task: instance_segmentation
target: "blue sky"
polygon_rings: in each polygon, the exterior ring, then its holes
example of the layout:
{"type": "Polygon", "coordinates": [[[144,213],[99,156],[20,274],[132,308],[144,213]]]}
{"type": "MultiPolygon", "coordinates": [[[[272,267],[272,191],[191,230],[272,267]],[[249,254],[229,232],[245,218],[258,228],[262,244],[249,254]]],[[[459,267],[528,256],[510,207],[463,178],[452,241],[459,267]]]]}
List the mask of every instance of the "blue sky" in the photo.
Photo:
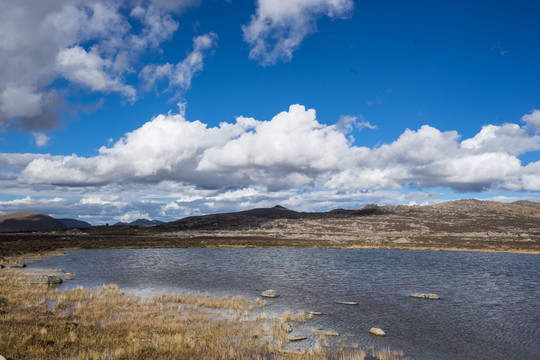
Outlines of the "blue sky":
{"type": "Polygon", "coordinates": [[[0,213],[37,210],[58,217],[74,217],[96,224],[143,217],[170,220],[194,214],[239,210],[277,204],[303,211],[355,208],[371,202],[382,204],[423,204],[467,197],[505,201],[540,200],[540,40],[539,3],[530,1],[477,1],[473,2],[312,0],[276,1],[211,0],[85,1],[0,1],[0,109],[0,213]]]}

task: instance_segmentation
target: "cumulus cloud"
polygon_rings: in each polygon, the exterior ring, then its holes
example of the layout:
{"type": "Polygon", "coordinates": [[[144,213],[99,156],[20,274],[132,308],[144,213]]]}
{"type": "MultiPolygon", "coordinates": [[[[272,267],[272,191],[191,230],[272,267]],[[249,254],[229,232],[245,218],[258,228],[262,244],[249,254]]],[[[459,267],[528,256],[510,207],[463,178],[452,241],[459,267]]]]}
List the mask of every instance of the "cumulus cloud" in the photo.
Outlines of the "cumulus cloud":
{"type": "Polygon", "coordinates": [[[522,121],[526,124],[524,128],[528,131],[535,132],[540,132],[540,110],[535,109],[529,114],[527,114],[522,117],[522,121]]]}
{"type": "Polygon", "coordinates": [[[257,0],[256,14],[252,15],[249,24],[242,26],[244,39],[251,47],[249,56],[263,65],[272,65],[280,61],[291,61],[294,52],[306,36],[317,31],[316,20],[320,17],[325,15],[331,18],[345,18],[351,15],[354,5],[353,0],[291,0],[287,1],[265,0],[257,0]]]}
{"type": "Polygon", "coordinates": [[[0,181],[4,195],[11,194],[16,200],[0,201],[0,213],[25,209],[66,216],[66,212],[86,214],[95,223],[125,219],[147,214],[152,218],[173,219],[194,214],[241,210],[251,207],[281,205],[300,210],[327,210],[338,207],[355,208],[366,202],[388,203],[437,202],[437,193],[425,189],[447,187],[459,192],[475,192],[500,190],[540,192],[540,161],[522,165],[518,155],[540,150],[540,137],[529,129],[532,120],[527,119],[522,127],[516,124],[486,125],[473,137],[464,140],[456,131],[442,131],[427,125],[415,130],[406,129],[395,141],[371,148],[355,145],[347,131],[354,118],[343,118],[334,125],[326,125],[318,122],[315,110],[299,105],[292,105],[268,121],[240,116],[233,122],[211,127],[199,121],[189,121],[179,114],[159,115],[113,144],[102,147],[95,157],[67,156],[40,154],[0,154],[0,181]],[[25,196],[17,198],[21,191],[25,196]]]}
{"type": "Polygon", "coordinates": [[[178,24],[171,16],[170,12],[179,13],[187,7],[196,5],[197,1],[178,1],[158,0],[150,1],[58,0],[38,1],[26,0],[14,1],[0,0],[0,34],[0,64],[0,130],[11,127],[30,132],[37,132],[54,128],[61,121],[56,109],[63,104],[60,94],[49,86],[57,79],[62,78],[87,90],[107,93],[114,92],[131,101],[137,98],[134,86],[126,83],[127,75],[137,71],[137,59],[144,53],[150,50],[159,52],[159,45],[170,38],[178,28],[178,24]],[[125,11],[137,3],[129,12],[125,11]]]}
{"type": "Polygon", "coordinates": [[[71,48],[60,51],[57,57],[57,66],[58,70],[62,76],[74,83],[76,83],[87,87],[94,91],[107,92],[118,92],[133,101],[135,100],[136,92],[132,86],[124,85],[118,78],[113,79],[108,75],[107,68],[111,67],[112,63],[104,59],[92,49],[89,53],[79,45],[71,48]]]}
{"type": "Polygon", "coordinates": [[[211,31],[210,33],[198,36],[193,39],[193,51],[188,54],[186,58],[174,65],[169,63],[161,65],[148,65],[141,71],[140,76],[146,83],[148,89],[153,88],[158,81],[164,78],[168,80],[169,86],[169,90],[177,90],[175,98],[179,98],[182,91],[190,89],[193,76],[198,72],[203,71],[203,58],[217,45],[217,35],[211,31]]]}
{"type": "Polygon", "coordinates": [[[463,140],[456,131],[442,131],[426,125],[417,130],[406,130],[393,142],[372,148],[357,146],[344,131],[343,118],[335,125],[323,125],[317,120],[315,110],[292,104],[288,111],[284,111],[266,121],[239,116],[234,123],[224,123],[212,128],[198,121],[188,121],[181,115],[160,115],[125,136],[111,146],[103,146],[95,157],[65,156],[26,158],[17,167],[21,182],[32,184],[50,184],[70,187],[101,186],[108,184],[126,184],[161,183],[165,181],[219,191],[257,187],[272,192],[299,189],[306,191],[332,190],[344,192],[446,186],[458,191],[480,191],[496,188],[504,188],[536,191],[535,179],[538,175],[538,165],[523,166],[517,155],[540,149],[540,136],[528,132],[517,124],[491,125],[485,126],[472,138],[463,140]]]}

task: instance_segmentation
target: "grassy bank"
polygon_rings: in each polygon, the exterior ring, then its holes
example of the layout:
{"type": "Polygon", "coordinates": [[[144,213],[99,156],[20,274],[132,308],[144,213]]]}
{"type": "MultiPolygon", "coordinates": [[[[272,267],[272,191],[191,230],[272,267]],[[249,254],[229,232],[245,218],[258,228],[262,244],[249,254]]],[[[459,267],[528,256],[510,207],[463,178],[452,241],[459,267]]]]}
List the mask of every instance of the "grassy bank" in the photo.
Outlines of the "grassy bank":
{"type": "Polygon", "coordinates": [[[309,321],[304,314],[285,314],[280,318],[264,316],[264,302],[260,300],[251,301],[241,298],[216,298],[205,295],[162,295],[148,299],[125,293],[115,285],[104,286],[99,289],[78,288],[70,291],[59,291],[53,287],[27,283],[31,275],[21,269],[0,269],[0,354],[8,359],[132,359],[141,358],[164,359],[340,359],[403,359],[403,353],[389,350],[362,349],[357,345],[329,350],[323,336],[312,349],[303,354],[284,351],[283,347],[287,344],[286,334],[281,330],[283,321],[309,321]]]}

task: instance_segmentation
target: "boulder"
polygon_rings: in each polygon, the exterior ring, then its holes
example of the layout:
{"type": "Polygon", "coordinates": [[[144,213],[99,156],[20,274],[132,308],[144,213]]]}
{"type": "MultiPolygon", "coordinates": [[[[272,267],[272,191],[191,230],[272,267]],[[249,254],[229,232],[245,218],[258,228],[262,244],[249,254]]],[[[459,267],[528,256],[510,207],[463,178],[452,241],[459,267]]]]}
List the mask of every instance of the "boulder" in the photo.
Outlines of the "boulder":
{"type": "Polygon", "coordinates": [[[427,299],[432,300],[439,300],[440,298],[437,294],[431,293],[413,293],[415,294],[411,294],[410,297],[417,298],[427,299]]]}
{"type": "Polygon", "coordinates": [[[60,277],[52,275],[42,275],[30,279],[28,283],[35,284],[44,284],[48,285],[61,284],[63,281],[60,277]]]}
{"type": "Polygon", "coordinates": [[[384,331],[382,329],[378,328],[374,328],[376,327],[370,329],[370,333],[377,336],[384,336],[386,335],[384,331]]]}
{"type": "Polygon", "coordinates": [[[279,296],[279,294],[274,290],[270,289],[262,292],[261,296],[263,297],[274,298],[279,296]]]}

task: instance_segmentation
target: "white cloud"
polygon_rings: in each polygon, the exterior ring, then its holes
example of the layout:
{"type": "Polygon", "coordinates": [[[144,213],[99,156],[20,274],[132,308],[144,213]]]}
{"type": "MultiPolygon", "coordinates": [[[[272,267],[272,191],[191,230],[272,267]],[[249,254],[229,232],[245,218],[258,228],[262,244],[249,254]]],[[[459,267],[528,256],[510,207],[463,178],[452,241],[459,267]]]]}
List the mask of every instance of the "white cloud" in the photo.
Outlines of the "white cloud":
{"type": "Polygon", "coordinates": [[[527,114],[522,117],[522,121],[526,124],[524,128],[528,131],[535,132],[540,132],[540,110],[535,109],[529,114],[527,114]]]}
{"type": "Polygon", "coordinates": [[[306,36],[316,31],[316,20],[320,17],[325,15],[334,18],[345,18],[351,15],[354,5],[353,0],[290,0],[286,1],[272,0],[257,0],[256,14],[252,15],[249,24],[242,26],[245,41],[251,45],[250,58],[258,61],[263,65],[272,65],[279,61],[290,61],[294,52],[306,36]]]}
{"type": "MultiPolygon", "coordinates": [[[[503,152],[515,155],[519,155],[526,152],[536,150],[540,150],[540,135],[527,136],[527,131],[533,127],[533,122],[525,120],[527,125],[523,128],[516,124],[503,124],[502,126],[492,125],[487,125],[482,127],[481,131],[472,138],[466,140],[461,143],[461,147],[468,150],[473,153],[498,152],[503,152]]],[[[538,116],[540,119],[540,111],[538,116]]],[[[527,118],[526,114],[523,118],[527,118]]]]}
{"type": "Polygon", "coordinates": [[[195,74],[203,70],[203,60],[210,50],[216,46],[217,42],[217,35],[212,32],[207,34],[198,36],[193,39],[193,51],[188,54],[186,58],[174,65],[169,63],[161,65],[148,65],[141,71],[140,76],[146,83],[148,88],[153,88],[156,82],[164,78],[168,79],[169,89],[175,89],[177,92],[175,98],[179,98],[182,91],[188,90],[191,86],[192,79],[195,74]]]}
{"type": "Polygon", "coordinates": [[[61,121],[56,108],[64,103],[59,94],[66,95],[65,91],[53,91],[50,86],[56,79],[62,78],[87,90],[106,93],[115,92],[132,101],[137,97],[134,85],[126,83],[127,75],[138,71],[138,58],[149,50],[159,53],[159,46],[176,32],[178,25],[169,12],[181,13],[187,7],[197,5],[197,1],[180,1],[156,0],[147,2],[91,0],[52,0],[42,1],[22,0],[14,1],[0,0],[0,72],[0,130],[11,126],[30,132],[37,132],[54,128],[61,121]],[[134,3],[140,5],[127,12],[134,3]]]}
{"type": "Polygon", "coordinates": [[[33,135],[35,140],[36,146],[41,147],[46,146],[50,140],[50,138],[46,135],[42,133],[33,133],[33,135]]]}
{"type": "Polygon", "coordinates": [[[120,93],[133,101],[135,100],[136,92],[132,86],[126,85],[117,78],[112,80],[108,74],[108,68],[112,67],[112,63],[101,58],[101,56],[92,50],[88,52],[78,45],[71,48],[60,51],[57,57],[57,67],[59,72],[67,79],[74,83],[86,86],[92,90],[106,93],[111,92],[116,92],[120,93]]]}

